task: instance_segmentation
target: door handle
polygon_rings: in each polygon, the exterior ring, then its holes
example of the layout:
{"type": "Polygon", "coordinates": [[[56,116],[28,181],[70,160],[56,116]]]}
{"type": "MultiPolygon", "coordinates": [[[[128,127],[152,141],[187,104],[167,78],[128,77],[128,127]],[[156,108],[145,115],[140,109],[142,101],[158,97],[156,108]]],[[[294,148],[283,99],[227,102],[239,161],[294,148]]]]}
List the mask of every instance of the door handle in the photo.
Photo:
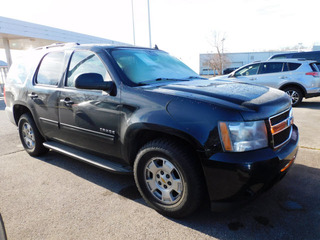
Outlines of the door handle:
{"type": "Polygon", "coordinates": [[[61,98],[60,102],[65,104],[65,105],[69,106],[75,103],[72,101],[71,100],[71,99],[67,97],[68,98],[62,99],[61,98]]]}
{"type": "Polygon", "coordinates": [[[33,92],[29,94],[28,93],[28,97],[32,98],[30,99],[34,99],[38,98],[38,95],[33,92]]]}
{"type": "Polygon", "coordinates": [[[283,79],[287,79],[287,76],[281,76],[278,78],[283,79]]]}
{"type": "Polygon", "coordinates": [[[257,78],[253,78],[255,77],[248,79],[250,80],[257,80],[257,78]]]}

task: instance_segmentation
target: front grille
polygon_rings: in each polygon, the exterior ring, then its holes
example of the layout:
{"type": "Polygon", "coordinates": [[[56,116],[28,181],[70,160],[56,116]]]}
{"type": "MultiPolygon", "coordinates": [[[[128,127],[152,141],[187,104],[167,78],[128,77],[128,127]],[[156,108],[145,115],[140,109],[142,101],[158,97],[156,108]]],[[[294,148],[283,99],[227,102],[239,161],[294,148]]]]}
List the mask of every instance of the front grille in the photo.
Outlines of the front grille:
{"type": "Polygon", "coordinates": [[[269,119],[270,128],[272,136],[272,142],[273,148],[277,149],[283,145],[287,142],[288,142],[291,136],[292,132],[293,119],[292,112],[292,108],[281,113],[271,117],[269,119]]]}

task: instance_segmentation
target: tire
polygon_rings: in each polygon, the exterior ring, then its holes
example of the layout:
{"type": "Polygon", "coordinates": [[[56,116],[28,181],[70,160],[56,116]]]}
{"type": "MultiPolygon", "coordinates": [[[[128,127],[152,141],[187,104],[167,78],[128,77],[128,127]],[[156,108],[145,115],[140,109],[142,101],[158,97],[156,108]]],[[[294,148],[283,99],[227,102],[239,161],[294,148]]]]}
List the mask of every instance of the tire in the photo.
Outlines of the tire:
{"type": "Polygon", "coordinates": [[[163,215],[175,218],[181,218],[191,214],[200,206],[204,196],[205,183],[201,167],[199,163],[192,153],[186,148],[172,141],[168,141],[164,139],[159,139],[150,142],[141,148],[137,155],[134,165],[134,178],[138,189],[147,204],[163,215]]]}
{"type": "Polygon", "coordinates": [[[19,134],[21,142],[25,150],[27,151],[29,155],[34,156],[39,156],[49,151],[48,150],[48,149],[43,146],[44,139],[39,132],[37,128],[33,119],[29,113],[24,113],[20,118],[18,124],[19,134]]]}
{"type": "Polygon", "coordinates": [[[288,87],[283,90],[283,91],[287,93],[291,98],[292,102],[292,106],[294,107],[298,106],[301,102],[303,98],[303,94],[302,94],[301,90],[295,87],[288,87]]]}

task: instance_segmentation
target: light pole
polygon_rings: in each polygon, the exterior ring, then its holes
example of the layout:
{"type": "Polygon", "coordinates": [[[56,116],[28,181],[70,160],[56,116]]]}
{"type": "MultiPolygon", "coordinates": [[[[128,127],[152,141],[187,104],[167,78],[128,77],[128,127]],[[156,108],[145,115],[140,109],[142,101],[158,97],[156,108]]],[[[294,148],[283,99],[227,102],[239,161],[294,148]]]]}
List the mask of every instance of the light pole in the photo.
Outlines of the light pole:
{"type": "Polygon", "coordinates": [[[224,37],[221,41],[222,43],[222,47],[221,52],[222,50],[221,59],[221,75],[223,75],[223,71],[224,65],[223,67],[224,63],[223,65],[224,59],[224,48],[223,50],[224,47],[224,43],[225,39],[224,37]]]}
{"type": "Polygon", "coordinates": [[[135,30],[134,17],[134,13],[133,0],[131,0],[132,10],[132,17],[133,31],[133,37],[134,47],[136,45],[135,40],[135,30]]]}
{"type": "Polygon", "coordinates": [[[151,35],[151,31],[150,16],[150,9],[149,0],[148,1],[148,17],[149,31],[149,47],[152,48],[151,35]]]}

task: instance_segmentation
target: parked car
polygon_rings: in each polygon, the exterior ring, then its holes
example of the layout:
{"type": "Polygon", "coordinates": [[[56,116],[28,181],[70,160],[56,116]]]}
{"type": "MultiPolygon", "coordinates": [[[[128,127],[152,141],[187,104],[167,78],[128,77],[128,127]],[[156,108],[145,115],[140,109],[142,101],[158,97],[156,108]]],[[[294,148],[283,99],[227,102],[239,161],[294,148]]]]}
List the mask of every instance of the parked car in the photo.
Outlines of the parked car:
{"type": "Polygon", "coordinates": [[[269,60],[274,59],[300,59],[313,60],[317,62],[320,62],[320,51],[310,51],[306,52],[296,52],[290,53],[276,54],[270,57],[269,60]]]}
{"type": "Polygon", "coordinates": [[[233,67],[231,68],[227,68],[223,70],[223,75],[229,74],[230,73],[236,70],[237,69],[239,68],[237,67],[233,67]]]}
{"type": "Polygon", "coordinates": [[[281,60],[270,60],[263,62],[255,62],[244,66],[226,76],[218,77],[220,79],[228,79],[243,82],[267,86],[280,89],[287,93],[291,97],[293,106],[298,106],[303,98],[307,98],[320,96],[320,76],[318,68],[315,61],[288,59],[283,59],[281,60]]]}
{"type": "Polygon", "coordinates": [[[177,59],[165,52],[155,49],[99,45],[62,44],[45,47],[27,55],[27,59],[13,64],[8,75],[5,88],[6,112],[11,122],[17,125],[22,145],[31,156],[38,156],[45,153],[50,149],[112,172],[133,174],[138,189],[148,205],[164,215],[175,217],[185,217],[198,209],[205,199],[210,199],[212,209],[221,210],[241,204],[254,198],[280,180],[288,171],[296,158],[299,136],[297,127],[294,125],[290,98],[284,92],[271,88],[234,82],[225,80],[213,81],[201,77],[177,59]]]}

